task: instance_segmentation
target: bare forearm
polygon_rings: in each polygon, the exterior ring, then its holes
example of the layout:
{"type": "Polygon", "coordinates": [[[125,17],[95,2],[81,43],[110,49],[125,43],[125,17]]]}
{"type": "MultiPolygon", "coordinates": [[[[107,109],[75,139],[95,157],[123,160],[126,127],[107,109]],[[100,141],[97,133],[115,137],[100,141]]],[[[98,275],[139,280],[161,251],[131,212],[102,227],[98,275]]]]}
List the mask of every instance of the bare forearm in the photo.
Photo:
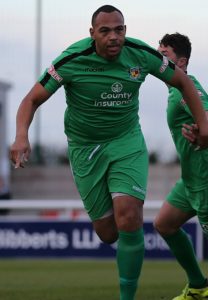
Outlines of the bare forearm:
{"type": "Polygon", "coordinates": [[[37,107],[29,100],[25,98],[20,105],[17,113],[16,120],[16,138],[20,137],[27,137],[28,135],[28,130],[31,123],[33,119],[35,111],[36,111],[37,107]]]}
{"type": "Polygon", "coordinates": [[[27,137],[28,135],[28,130],[33,119],[35,112],[39,106],[47,100],[50,96],[50,94],[38,83],[37,83],[26,96],[22,101],[20,105],[17,113],[16,122],[16,138],[21,136],[22,137],[27,137]]]}
{"type": "Polygon", "coordinates": [[[181,91],[183,95],[183,97],[188,105],[191,111],[194,118],[195,122],[199,125],[203,122],[207,120],[205,112],[198,94],[191,80],[190,79],[189,86],[185,85],[187,86],[181,88],[181,91]]]}
{"type": "Polygon", "coordinates": [[[50,93],[45,90],[40,84],[41,83],[36,83],[29,93],[22,101],[20,105],[17,113],[16,122],[16,137],[14,142],[11,146],[10,153],[10,159],[15,164],[15,168],[24,167],[24,163],[28,160],[31,150],[29,141],[28,136],[28,132],[29,128],[34,116],[35,112],[40,105],[44,102],[50,97],[50,93]]]}

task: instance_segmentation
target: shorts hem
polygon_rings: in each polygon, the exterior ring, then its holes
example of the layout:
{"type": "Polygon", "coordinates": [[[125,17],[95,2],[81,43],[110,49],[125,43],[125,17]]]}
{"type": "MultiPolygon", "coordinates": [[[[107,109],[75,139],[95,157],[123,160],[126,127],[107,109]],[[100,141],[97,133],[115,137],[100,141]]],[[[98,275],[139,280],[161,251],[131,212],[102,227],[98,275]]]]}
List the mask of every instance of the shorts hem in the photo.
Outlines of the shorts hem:
{"type": "Polygon", "coordinates": [[[118,191],[116,192],[111,192],[113,191],[109,192],[112,194],[113,193],[118,193],[118,194],[120,193],[121,194],[131,196],[137,198],[139,200],[144,201],[146,196],[147,195],[145,195],[141,193],[136,193],[132,192],[120,191],[119,189],[119,192],[118,191]]]}
{"type": "Polygon", "coordinates": [[[179,206],[181,205],[176,205],[178,204],[168,199],[165,200],[173,206],[177,208],[186,213],[192,213],[196,210],[192,209],[193,210],[187,209],[186,208],[179,206]]]}

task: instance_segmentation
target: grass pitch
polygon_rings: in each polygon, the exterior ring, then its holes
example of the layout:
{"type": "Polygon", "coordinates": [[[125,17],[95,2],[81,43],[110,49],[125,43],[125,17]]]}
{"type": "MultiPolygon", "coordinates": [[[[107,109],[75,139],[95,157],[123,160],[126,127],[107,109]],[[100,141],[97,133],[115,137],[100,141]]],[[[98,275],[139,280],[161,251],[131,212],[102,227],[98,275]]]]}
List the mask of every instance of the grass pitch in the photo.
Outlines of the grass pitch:
{"type": "MultiPolygon", "coordinates": [[[[116,262],[112,260],[58,260],[54,259],[38,260],[23,260],[8,260],[0,260],[0,299],[5,300],[98,300],[118,300],[119,298],[116,262]]],[[[175,261],[156,261],[145,260],[140,281],[137,300],[170,300],[175,296],[180,293],[186,283],[186,279],[184,273],[175,261]]],[[[201,266],[207,276],[207,269],[208,263],[202,261],[201,266]]]]}

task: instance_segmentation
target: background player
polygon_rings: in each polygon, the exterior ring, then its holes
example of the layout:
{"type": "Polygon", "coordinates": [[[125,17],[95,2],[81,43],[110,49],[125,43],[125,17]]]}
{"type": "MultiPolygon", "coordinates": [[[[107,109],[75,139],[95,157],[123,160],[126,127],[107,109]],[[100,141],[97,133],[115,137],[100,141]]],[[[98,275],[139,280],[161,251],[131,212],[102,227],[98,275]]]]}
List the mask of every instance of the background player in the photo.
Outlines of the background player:
{"type": "MultiPolygon", "coordinates": [[[[176,184],[167,197],[167,201],[163,205],[158,214],[155,221],[155,227],[165,240],[178,261],[185,271],[188,279],[188,284],[180,296],[174,298],[174,300],[191,300],[197,299],[199,300],[208,299],[208,282],[202,273],[197,262],[192,245],[187,235],[183,230],[181,226],[195,215],[197,216],[206,236],[208,237],[208,150],[201,150],[195,144],[191,144],[188,140],[183,137],[181,130],[184,123],[190,124],[185,127],[191,130],[194,122],[193,117],[187,105],[185,97],[175,87],[169,87],[169,92],[167,112],[167,119],[173,140],[180,160],[181,168],[181,177],[176,184]]],[[[189,60],[191,53],[191,44],[188,37],[175,32],[174,34],[167,34],[160,40],[159,51],[173,62],[186,73],[189,60]]],[[[208,95],[194,76],[189,75],[197,90],[203,104],[204,108],[208,111],[208,95]]],[[[206,113],[208,118],[208,112],[206,113]]]]}

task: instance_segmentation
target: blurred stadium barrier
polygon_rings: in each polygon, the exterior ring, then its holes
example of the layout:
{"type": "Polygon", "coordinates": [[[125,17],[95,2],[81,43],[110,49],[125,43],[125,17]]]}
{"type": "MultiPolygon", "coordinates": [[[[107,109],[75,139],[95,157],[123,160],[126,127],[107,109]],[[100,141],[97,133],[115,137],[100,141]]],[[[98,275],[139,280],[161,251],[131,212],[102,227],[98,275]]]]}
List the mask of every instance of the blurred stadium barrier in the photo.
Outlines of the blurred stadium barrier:
{"type": "MultiPolygon", "coordinates": [[[[9,210],[9,214],[0,216],[0,257],[61,257],[83,257],[104,258],[115,257],[116,253],[116,244],[111,245],[107,245],[101,242],[94,231],[87,215],[84,210],[83,205],[81,200],[39,200],[0,200],[0,210],[9,210]]],[[[158,200],[150,201],[146,200],[144,207],[144,224],[145,254],[146,258],[162,259],[160,258],[168,259],[173,258],[165,242],[153,228],[153,220],[163,201],[158,200]]],[[[199,260],[203,260],[205,251],[202,231],[196,218],[194,218],[183,227],[187,232],[192,242],[199,260]]]]}

